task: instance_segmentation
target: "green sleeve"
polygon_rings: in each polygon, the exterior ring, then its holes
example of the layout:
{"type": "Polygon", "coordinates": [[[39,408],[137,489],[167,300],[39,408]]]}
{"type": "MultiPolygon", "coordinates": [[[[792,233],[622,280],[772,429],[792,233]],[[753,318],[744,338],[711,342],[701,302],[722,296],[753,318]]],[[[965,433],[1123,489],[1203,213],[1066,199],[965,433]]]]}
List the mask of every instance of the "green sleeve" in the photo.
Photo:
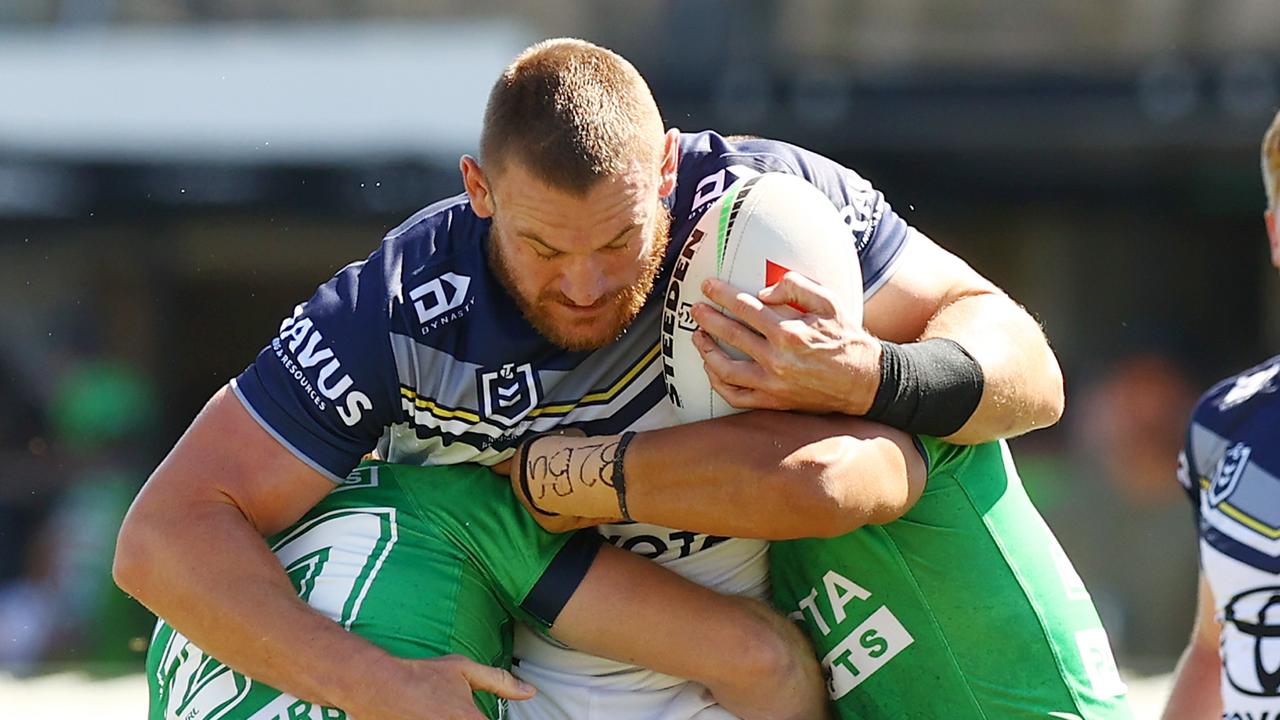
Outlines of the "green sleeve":
{"type": "Polygon", "coordinates": [[[602,541],[594,530],[556,535],[543,530],[515,499],[506,479],[479,465],[460,465],[446,467],[396,468],[397,477],[423,516],[458,544],[490,582],[500,603],[514,616],[544,633],[553,625],[559,613],[583,579],[602,541]]]}
{"type": "Polygon", "coordinates": [[[917,435],[912,439],[923,457],[927,466],[927,473],[931,476],[947,471],[948,467],[956,463],[965,453],[966,447],[952,444],[938,438],[929,436],[917,435]]]}

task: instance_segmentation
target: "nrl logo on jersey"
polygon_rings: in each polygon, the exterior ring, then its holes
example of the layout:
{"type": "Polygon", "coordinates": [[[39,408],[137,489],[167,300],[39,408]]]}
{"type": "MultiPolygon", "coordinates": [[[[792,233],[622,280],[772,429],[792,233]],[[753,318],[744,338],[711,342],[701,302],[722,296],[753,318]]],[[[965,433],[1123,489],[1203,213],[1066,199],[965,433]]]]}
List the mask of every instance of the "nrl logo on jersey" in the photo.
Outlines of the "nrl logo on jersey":
{"type": "Polygon", "coordinates": [[[473,307],[474,299],[467,294],[471,280],[469,276],[448,272],[410,290],[409,296],[418,319],[420,328],[423,335],[455,320],[461,319],[473,307]]]}
{"type": "Polygon", "coordinates": [[[485,418],[508,427],[518,424],[539,402],[539,393],[536,373],[528,362],[520,365],[510,364],[503,365],[500,369],[491,371],[477,370],[483,412],[485,418]]]}
{"type": "Polygon", "coordinates": [[[1209,490],[1209,503],[1215,506],[1231,496],[1238,485],[1251,455],[1251,448],[1243,443],[1236,443],[1227,449],[1217,466],[1209,490]]]}

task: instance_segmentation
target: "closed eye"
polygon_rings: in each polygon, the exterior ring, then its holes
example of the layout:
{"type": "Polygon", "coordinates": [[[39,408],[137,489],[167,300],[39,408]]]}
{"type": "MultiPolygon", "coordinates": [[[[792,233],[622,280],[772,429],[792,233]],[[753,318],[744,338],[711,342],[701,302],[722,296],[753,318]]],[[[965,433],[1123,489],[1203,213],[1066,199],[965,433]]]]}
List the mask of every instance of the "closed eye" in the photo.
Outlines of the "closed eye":
{"type": "Polygon", "coordinates": [[[604,246],[607,250],[618,250],[626,248],[630,243],[631,238],[635,231],[640,227],[637,225],[633,225],[622,231],[612,242],[604,246]]]}
{"type": "Polygon", "coordinates": [[[562,252],[552,248],[535,239],[526,237],[526,242],[533,250],[538,258],[546,260],[553,259],[562,254],[562,252]]]}

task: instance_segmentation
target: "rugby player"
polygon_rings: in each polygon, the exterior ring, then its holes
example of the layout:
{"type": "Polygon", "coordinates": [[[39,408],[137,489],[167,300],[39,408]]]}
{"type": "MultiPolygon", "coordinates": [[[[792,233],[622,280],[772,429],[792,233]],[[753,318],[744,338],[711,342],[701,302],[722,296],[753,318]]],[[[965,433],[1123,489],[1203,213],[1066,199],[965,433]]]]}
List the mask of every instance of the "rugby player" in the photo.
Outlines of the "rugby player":
{"type": "MultiPolygon", "coordinates": [[[[597,532],[551,535],[535,525],[491,471],[474,464],[427,468],[366,461],[296,524],[267,540],[301,598],[335,622],[401,658],[426,658],[453,655],[496,668],[510,668],[513,621],[522,622],[584,651],[628,660],[703,682],[704,687],[686,685],[666,699],[671,713],[706,720],[731,717],[809,720],[823,716],[824,696],[820,671],[801,633],[759,602],[723,596],[682,579],[647,560],[602,543],[597,532]]],[[[147,665],[152,720],[218,717],[223,720],[339,720],[348,716],[339,709],[310,704],[229,669],[161,621],[152,640],[147,665]]],[[[484,691],[474,696],[479,709],[459,716],[498,718],[505,715],[506,700],[526,697],[529,691],[499,683],[505,698],[484,691]]],[[[457,709],[430,707],[430,717],[448,717],[457,709]]],[[[466,670],[493,674],[498,671],[485,667],[466,670]]]]}
{"type": "MultiPolygon", "coordinates": [[[[580,527],[583,522],[615,522],[625,515],[642,522],[738,536],[770,538],[769,568],[774,606],[803,623],[824,664],[834,713],[843,720],[918,718],[1075,718],[1085,720],[1119,720],[1132,718],[1105,631],[1080,577],[1026,495],[1004,441],[964,447],[853,418],[840,421],[840,433],[821,443],[803,444],[787,432],[764,437],[766,429],[818,422],[807,414],[773,419],[762,412],[733,418],[747,432],[725,433],[722,423],[699,423],[636,435],[626,444],[620,436],[533,438],[518,451],[512,478],[514,489],[532,515],[549,528],[580,527]],[[819,503],[844,509],[838,524],[821,527],[830,538],[785,518],[800,509],[763,506],[756,501],[757,487],[804,480],[801,467],[819,461],[834,474],[859,478],[838,498],[819,503]],[[732,446],[734,436],[755,432],[763,449],[732,446]],[[670,473],[672,462],[690,467],[688,473],[670,473]],[[779,471],[761,474],[755,468],[772,466],[779,471]]],[[[535,710],[546,702],[537,697],[529,702],[535,710]]]]}
{"type": "MultiPolygon", "coordinates": [[[[904,222],[867,180],[827,159],[787,143],[666,130],[645,83],[629,62],[582,41],[556,40],[530,47],[497,79],[486,109],[478,159],[466,155],[460,163],[465,194],[430,205],[390,232],[369,259],[348,265],[295,310],[250,368],[217,392],[140,492],[121,530],[113,572],[119,584],[206,651],[251,676],[306,700],[346,709],[364,718],[415,717],[478,676],[473,665],[397,658],[344,631],[302,603],[262,538],[288,526],[325,496],[372,447],[391,462],[427,465],[504,462],[531,435],[570,424],[596,436],[672,425],[658,359],[661,296],[680,245],[707,206],[736,178],[769,170],[802,176],[828,195],[848,220],[863,271],[866,329],[826,318],[805,333],[773,337],[770,365],[733,381],[739,406],[831,412],[791,432],[797,447],[814,448],[812,461],[798,468],[766,454],[758,473],[781,461],[795,482],[761,483],[747,521],[787,523],[792,536],[837,534],[858,485],[823,444],[842,433],[841,422],[860,415],[967,444],[1014,435],[1056,422],[1063,405],[1061,373],[1037,323],[997,287],[904,222]]],[[[635,523],[602,526],[604,537],[722,592],[764,597],[767,584],[766,543],[635,523]]],[[[538,698],[571,697],[556,713],[640,690],[662,693],[673,687],[671,678],[570,651],[518,630],[519,669],[539,682],[538,698]]],[[[733,447],[766,446],[785,430],[726,420],[721,429],[738,434],[733,447]]],[[[689,473],[673,456],[667,474],[689,473]]],[[[786,289],[768,301],[786,303],[786,289]]]]}
{"type": "MultiPolygon", "coordinates": [[[[1195,509],[1200,552],[1199,600],[1192,635],[1178,666],[1175,682],[1163,717],[1167,720],[1215,719],[1252,720],[1280,717],[1280,525],[1278,480],[1280,471],[1280,355],[1216,384],[1202,397],[1193,412],[1184,449],[1178,459],[1178,477],[1195,509]]],[[[1262,170],[1267,202],[1264,218],[1273,265],[1280,270],[1280,230],[1276,227],[1280,206],[1280,113],[1276,114],[1262,141],[1262,170]]]]}

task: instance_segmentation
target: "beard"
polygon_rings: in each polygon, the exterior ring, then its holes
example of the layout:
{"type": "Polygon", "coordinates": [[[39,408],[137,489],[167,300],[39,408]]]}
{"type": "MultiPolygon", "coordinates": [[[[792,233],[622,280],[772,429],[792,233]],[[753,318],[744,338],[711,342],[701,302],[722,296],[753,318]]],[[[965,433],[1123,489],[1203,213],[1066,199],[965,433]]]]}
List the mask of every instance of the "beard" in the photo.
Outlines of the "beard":
{"type": "Polygon", "coordinates": [[[512,261],[502,249],[502,243],[493,237],[494,229],[491,225],[487,254],[490,266],[499,282],[513,299],[525,319],[542,336],[560,348],[571,351],[591,351],[607,345],[624,333],[642,309],[658,275],[669,240],[671,217],[665,206],[659,200],[654,230],[636,278],[621,288],[604,296],[602,313],[607,321],[598,329],[594,329],[599,321],[593,317],[587,327],[558,321],[552,309],[557,304],[573,304],[562,294],[551,289],[533,296],[522,291],[517,282],[519,274],[512,261]]]}

